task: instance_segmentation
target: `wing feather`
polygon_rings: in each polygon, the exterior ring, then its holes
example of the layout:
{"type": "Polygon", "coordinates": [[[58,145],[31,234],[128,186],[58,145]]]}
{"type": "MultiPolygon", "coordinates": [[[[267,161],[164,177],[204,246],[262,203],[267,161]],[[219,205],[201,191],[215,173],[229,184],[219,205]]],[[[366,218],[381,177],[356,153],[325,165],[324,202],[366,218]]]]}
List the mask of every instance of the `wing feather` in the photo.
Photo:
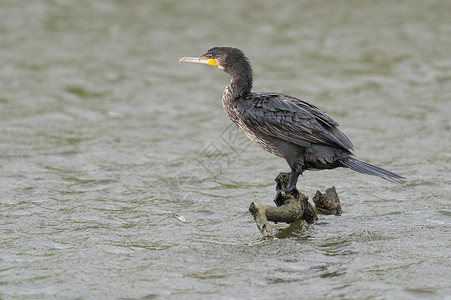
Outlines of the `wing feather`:
{"type": "Polygon", "coordinates": [[[327,145],[345,150],[353,154],[353,146],[349,139],[337,128],[338,123],[324,112],[315,106],[298,98],[276,93],[253,93],[247,97],[236,102],[236,108],[246,126],[257,133],[272,136],[305,147],[309,147],[311,143],[327,145]]]}

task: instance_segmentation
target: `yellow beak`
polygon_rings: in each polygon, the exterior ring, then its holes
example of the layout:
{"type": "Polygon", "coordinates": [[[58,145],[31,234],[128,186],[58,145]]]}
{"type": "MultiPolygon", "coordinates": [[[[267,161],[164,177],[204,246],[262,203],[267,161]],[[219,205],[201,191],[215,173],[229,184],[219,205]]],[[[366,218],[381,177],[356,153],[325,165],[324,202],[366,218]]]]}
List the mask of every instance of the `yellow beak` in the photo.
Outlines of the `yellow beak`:
{"type": "Polygon", "coordinates": [[[198,63],[205,64],[217,67],[217,65],[216,61],[212,58],[208,58],[204,56],[201,56],[197,57],[184,57],[180,58],[179,63],[198,63]]]}

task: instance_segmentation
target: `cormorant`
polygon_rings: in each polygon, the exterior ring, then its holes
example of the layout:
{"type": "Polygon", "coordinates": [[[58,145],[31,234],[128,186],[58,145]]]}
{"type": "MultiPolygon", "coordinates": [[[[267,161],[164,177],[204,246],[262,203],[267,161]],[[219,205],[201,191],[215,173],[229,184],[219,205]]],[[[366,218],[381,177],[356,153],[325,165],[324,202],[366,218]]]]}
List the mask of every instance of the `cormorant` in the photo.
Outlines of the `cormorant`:
{"type": "Polygon", "coordinates": [[[251,140],[262,148],[280,157],[285,158],[291,169],[291,173],[280,173],[278,177],[282,175],[290,175],[288,186],[285,191],[290,193],[296,186],[298,178],[305,170],[312,170],[333,169],[339,167],[345,167],[364,174],[378,176],[387,180],[400,180],[404,177],[368,163],[354,158],[353,144],[338,128],[338,123],[327,114],[314,105],[295,97],[273,92],[251,92],[253,71],[250,62],[240,49],[228,47],[215,47],[198,57],[182,57],[179,62],[201,63],[217,67],[231,75],[231,82],[224,90],[222,98],[223,107],[232,121],[238,125],[251,140]]]}

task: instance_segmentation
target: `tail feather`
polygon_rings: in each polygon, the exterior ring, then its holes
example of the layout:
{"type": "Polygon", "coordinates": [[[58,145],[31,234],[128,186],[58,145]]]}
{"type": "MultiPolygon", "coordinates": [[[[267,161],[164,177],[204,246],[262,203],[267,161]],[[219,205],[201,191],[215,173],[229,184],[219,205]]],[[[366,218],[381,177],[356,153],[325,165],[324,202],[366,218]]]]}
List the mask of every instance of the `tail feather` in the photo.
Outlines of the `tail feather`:
{"type": "Polygon", "coordinates": [[[384,169],[368,163],[354,158],[349,157],[349,158],[340,159],[341,164],[345,167],[349,168],[360,173],[369,175],[378,176],[384,179],[391,181],[399,181],[406,178],[384,169]]]}

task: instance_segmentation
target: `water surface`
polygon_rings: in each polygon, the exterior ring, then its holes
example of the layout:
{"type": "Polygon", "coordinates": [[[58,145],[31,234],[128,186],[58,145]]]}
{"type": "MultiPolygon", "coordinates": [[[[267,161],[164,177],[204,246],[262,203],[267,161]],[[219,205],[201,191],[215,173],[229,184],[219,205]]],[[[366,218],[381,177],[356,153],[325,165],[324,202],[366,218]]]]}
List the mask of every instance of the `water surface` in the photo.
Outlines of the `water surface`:
{"type": "Polygon", "coordinates": [[[450,246],[451,78],[451,22],[451,4],[446,1],[374,1],[293,1],[280,3],[273,1],[63,1],[10,1],[0,3],[0,197],[1,203],[0,298],[96,298],[244,298],[449,299],[451,294],[450,246]],[[335,184],[343,205],[343,216],[321,216],[317,223],[286,231],[287,224],[276,224],[277,239],[262,239],[247,209],[252,200],[271,205],[274,194],[273,177],[287,169],[286,162],[252,145],[231,125],[220,104],[222,90],[229,80],[227,73],[207,66],[178,64],[179,57],[202,54],[211,46],[234,46],[242,49],[254,63],[255,91],[278,91],[305,98],[330,113],[354,144],[358,157],[409,178],[401,185],[344,170],[306,172],[297,185],[308,196],[335,184]]]}

